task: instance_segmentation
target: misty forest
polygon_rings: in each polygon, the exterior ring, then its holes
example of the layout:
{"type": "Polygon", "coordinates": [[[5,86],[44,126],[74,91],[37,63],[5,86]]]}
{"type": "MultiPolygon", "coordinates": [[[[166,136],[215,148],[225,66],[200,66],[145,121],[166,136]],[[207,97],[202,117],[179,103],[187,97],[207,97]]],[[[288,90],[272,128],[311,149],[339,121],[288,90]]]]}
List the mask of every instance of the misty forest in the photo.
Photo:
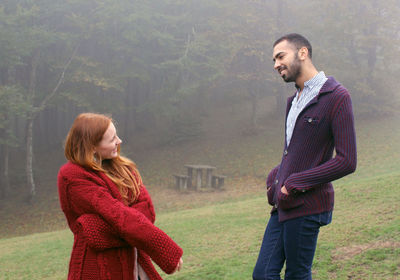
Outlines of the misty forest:
{"type": "MultiPolygon", "coordinates": [[[[13,238],[33,234],[64,230],[68,227],[59,205],[56,182],[58,169],[65,161],[63,146],[66,135],[75,117],[82,112],[97,112],[112,116],[122,141],[121,152],[135,162],[152,196],[162,224],[166,225],[183,211],[206,211],[204,207],[217,207],[230,218],[238,208],[233,206],[230,216],[227,204],[245,201],[258,202],[261,208],[245,210],[257,214],[257,230],[250,230],[243,236],[234,230],[229,238],[253,245],[247,250],[235,248],[246,258],[243,271],[250,275],[258,250],[268,213],[265,197],[265,177],[268,171],[279,162],[283,143],[286,99],[295,92],[294,83],[285,84],[273,68],[272,43],[286,33],[298,32],[308,38],[313,45],[313,64],[328,76],[333,76],[348,89],[351,95],[356,122],[359,165],[356,173],[338,183],[338,201],[342,200],[343,208],[355,205],[366,210],[387,205],[380,202],[364,205],[351,189],[377,188],[386,185],[396,197],[378,199],[390,203],[391,212],[381,208],[376,213],[391,213],[386,230],[372,238],[373,226],[344,224],[348,232],[366,230],[366,237],[348,241],[344,236],[334,244],[328,233],[340,237],[338,225],[331,225],[322,236],[322,246],[331,253],[330,258],[317,255],[316,279],[392,279],[400,274],[399,190],[393,190],[400,178],[399,143],[399,116],[400,94],[396,83],[400,76],[400,0],[333,1],[301,0],[160,0],[0,0],[0,238],[13,238]],[[206,164],[214,166],[226,177],[224,186],[221,190],[178,191],[172,174],[183,173],[185,164],[206,164]],[[385,250],[382,271],[360,259],[365,252],[348,256],[343,264],[338,247],[372,243],[374,249],[385,250]],[[365,278],[357,278],[360,262],[368,267],[365,278]],[[383,240],[390,240],[390,244],[379,246],[383,240]],[[375,276],[376,271],[380,271],[382,278],[375,276]]],[[[186,270],[172,279],[250,279],[232,272],[237,260],[221,264],[217,255],[209,257],[216,262],[206,268],[196,266],[203,255],[187,255],[186,270]]],[[[53,267],[61,280],[66,273],[71,243],[67,243],[61,264],[53,267]]],[[[18,274],[5,279],[52,279],[50,271],[46,277],[33,274],[26,278],[18,274]]],[[[181,235],[178,224],[168,230],[185,244],[188,235],[181,235]]],[[[7,264],[10,256],[0,254],[0,267],[7,264]]],[[[201,232],[199,239],[209,237],[209,233],[201,232]]],[[[370,218],[356,216],[360,223],[370,218]]],[[[221,257],[229,260],[231,256],[227,254],[221,257]]],[[[0,276],[8,271],[0,269],[0,276]]]]}

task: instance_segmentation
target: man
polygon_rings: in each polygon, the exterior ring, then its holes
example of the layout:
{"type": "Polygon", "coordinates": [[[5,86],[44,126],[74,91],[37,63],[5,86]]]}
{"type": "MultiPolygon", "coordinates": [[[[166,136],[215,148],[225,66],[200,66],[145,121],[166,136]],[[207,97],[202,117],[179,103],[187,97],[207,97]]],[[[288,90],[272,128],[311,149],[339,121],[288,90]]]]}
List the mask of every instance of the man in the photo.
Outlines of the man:
{"type": "Polygon", "coordinates": [[[312,48],[308,40],[299,34],[289,34],[280,38],[274,43],[273,54],[274,68],[278,72],[285,82],[294,82],[297,89],[295,95],[289,98],[287,102],[285,143],[281,163],[270,171],[267,178],[267,195],[269,204],[273,206],[256,265],[253,272],[253,279],[280,279],[280,273],[283,266],[286,261],[285,279],[289,280],[296,279],[312,279],[311,272],[312,263],[316,247],[319,228],[331,222],[334,202],[334,191],[331,182],[355,171],[356,165],[356,147],[354,123],[350,96],[347,90],[332,77],[327,78],[323,72],[318,72],[312,62],[312,48]],[[335,149],[336,155],[332,157],[335,149]]]}

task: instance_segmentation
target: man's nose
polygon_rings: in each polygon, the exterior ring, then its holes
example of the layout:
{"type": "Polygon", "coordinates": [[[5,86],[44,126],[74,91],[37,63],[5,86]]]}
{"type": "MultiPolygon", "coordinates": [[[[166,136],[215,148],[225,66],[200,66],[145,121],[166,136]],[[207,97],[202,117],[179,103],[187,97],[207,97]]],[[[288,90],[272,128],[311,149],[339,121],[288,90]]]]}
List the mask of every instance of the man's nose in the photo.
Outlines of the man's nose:
{"type": "Polygon", "coordinates": [[[281,65],[281,63],[277,60],[275,60],[274,65],[274,69],[277,70],[281,65]]]}

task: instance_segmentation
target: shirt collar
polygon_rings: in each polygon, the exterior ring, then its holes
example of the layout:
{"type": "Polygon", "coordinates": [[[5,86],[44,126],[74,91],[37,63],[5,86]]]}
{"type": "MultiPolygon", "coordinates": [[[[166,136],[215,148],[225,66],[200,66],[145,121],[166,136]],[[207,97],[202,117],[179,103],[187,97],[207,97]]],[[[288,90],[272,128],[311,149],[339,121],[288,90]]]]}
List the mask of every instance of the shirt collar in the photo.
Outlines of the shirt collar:
{"type": "MultiPolygon", "coordinates": [[[[327,78],[324,72],[325,71],[321,71],[318,73],[308,81],[304,82],[304,89],[308,89],[305,91],[303,89],[303,92],[302,97],[305,92],[307,94],[309,90],[310,90],[316,86],[325,83],[325,82],[327,78]]],[[[300,88],[295,87],[297,88],[295,97],[294,101],[295,99],[297,101],[300,88]]]]}
{"type": "Polygon", "coordinates": [[[311,88],[315,86],[321,84],[319,83],[325,82],[326,78],[325,72],[321,71],[312,78],[304,83],[304,87],[308,87],[311,88]]]}
{"type": "Polygon", "coordinates": [[[311,88],[323,82],[325,82],[326,77],[324,71],[322,71],[310,79],[308,81],[304,82],[304,87],[309,87],[311,88]]]}

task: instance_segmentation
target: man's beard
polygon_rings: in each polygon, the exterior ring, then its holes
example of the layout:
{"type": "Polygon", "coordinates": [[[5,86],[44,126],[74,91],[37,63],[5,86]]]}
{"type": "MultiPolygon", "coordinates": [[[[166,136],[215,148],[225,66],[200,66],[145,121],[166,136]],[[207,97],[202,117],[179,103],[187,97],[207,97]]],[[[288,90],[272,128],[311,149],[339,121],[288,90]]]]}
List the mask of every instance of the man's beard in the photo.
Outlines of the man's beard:
{"type": "Polygon", "coordinates": [[[291,82],[295,82],[298,77],[300,76],[301,72],[301,68],[300,61],[298,58],[297,53],[293,61],[287,70],[287,74],[282,76],[283,80],[288,83],[291,82]]]}

